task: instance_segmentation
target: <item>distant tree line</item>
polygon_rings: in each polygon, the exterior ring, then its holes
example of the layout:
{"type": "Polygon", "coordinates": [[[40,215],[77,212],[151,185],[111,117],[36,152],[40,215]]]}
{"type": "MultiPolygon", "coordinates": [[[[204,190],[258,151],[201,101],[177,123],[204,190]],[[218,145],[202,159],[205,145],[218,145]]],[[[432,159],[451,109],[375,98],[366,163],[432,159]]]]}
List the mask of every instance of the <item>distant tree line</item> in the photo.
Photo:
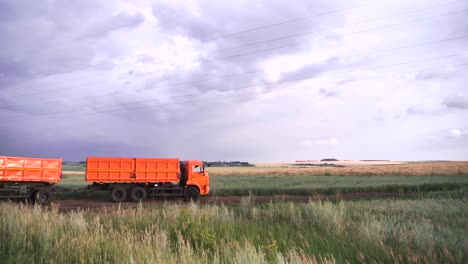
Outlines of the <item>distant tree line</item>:
{"type": "Polygon", "coordinates": [[[298,164],[296,163],[294,164],[290,164],[291,166],[300,167],[346,167],[343,165],[339,165],[331,163],[316,163],[318,164],[310,163],[302,163],[298,164]]]}
{"type": "MultiPolygon", "coordinates": [[[[331,158],[326,158],[319,160],[323,162],[330,161],[339,161],[339,159],[331,158]]],[[[296,160],[295,162],[299,163],[300,162],[304,163],[307,162],[314,162],[317,160],[296,160]]]]}
{"type": "Polygon", "coordinates": [[[248,163],[250,162],[234,161],[209,161],[203,161],[204,165],[208,167],[239,167],[244,166],[251,167],[256,166],[253,164],[248,163]]]}
{"type": "Polygon", "coordinates": [[[324,159],[320,160],[322,161],[340,161],[338,159],[332,158],[326,158],[324,159]]]}

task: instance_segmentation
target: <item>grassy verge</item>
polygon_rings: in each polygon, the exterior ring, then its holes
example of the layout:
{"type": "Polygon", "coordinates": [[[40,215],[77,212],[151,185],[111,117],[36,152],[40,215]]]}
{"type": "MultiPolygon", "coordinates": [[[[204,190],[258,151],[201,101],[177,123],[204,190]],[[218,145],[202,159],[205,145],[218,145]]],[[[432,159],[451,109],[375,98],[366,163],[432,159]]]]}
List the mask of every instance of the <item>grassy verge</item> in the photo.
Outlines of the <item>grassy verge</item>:
{"type": "Polygon", "coordinates": [[[0,259],[5,263],[222,263],[328,263],[333,262],[348,263],[466,263],[468,259],[466,248],[468,241],[468,196],[466,192],[458,192],[449,196],[438,193],[438,197],[408,200],[385,200],[330,203],[330,202],[298,204],[286,203],[255,205],[248,196],[241,204],[233,207],[219,205],[211,206],[167,204],[160,207],[141,207],[134,209],[122,209],[100,213],[84,212],[61,214],[54,210],[48,211],[41,208],[5,203],[0,204],[0,259]]]}

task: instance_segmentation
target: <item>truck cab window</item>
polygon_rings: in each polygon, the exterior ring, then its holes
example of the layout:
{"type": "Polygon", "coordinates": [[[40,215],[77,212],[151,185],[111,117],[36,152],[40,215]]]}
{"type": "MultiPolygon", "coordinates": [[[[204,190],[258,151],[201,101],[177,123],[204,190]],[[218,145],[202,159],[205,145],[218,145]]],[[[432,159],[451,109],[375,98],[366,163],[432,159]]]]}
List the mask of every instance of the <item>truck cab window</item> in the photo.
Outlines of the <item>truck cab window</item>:
{"type": "Polygon", "coordinates": [[[203,173],[204,171],[204,166],[196,165],[194,167],[193,165],[193,170],[191,171],[198,173],[203,173]]]}

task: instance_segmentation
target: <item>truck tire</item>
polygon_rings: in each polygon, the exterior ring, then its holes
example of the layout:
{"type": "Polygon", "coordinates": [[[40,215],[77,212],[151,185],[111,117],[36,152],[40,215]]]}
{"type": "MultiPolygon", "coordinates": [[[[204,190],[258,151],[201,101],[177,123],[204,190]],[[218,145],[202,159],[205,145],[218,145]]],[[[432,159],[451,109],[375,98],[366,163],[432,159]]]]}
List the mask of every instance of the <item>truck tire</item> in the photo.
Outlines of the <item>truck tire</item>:
{"type": "Polygon", "coordinates": [[[138,202],[145,200],[147,195],[146,189],[140,186],[134,186],[130,191],[130,197],[131,201],[138,202]]]}
{"type": "Polygon", "coordinates": [[[116,202],[123,202],[125,201],[127,197],[127,193],[125,188],[121,187],[115,187],[110,190],[110,195],[111,201],[116,202]]]}
{"type": "Polygon", "coordinates": [[[50,203],[53,199],[53,194],[51,190],[49,189],[36,189],[38,190],[34,190],[32,194],[32,201],[34,204],[45,205],[50,204],[50,203]]]}
{"type": "Polygon", "coordinates": [[[200,196],[200,192],[199,192],[198,188],[197,188],[193,186],[190,186],[186,188],[184,195],[184,200],[187,201],[198,201],[198,200],[200,196]]]}

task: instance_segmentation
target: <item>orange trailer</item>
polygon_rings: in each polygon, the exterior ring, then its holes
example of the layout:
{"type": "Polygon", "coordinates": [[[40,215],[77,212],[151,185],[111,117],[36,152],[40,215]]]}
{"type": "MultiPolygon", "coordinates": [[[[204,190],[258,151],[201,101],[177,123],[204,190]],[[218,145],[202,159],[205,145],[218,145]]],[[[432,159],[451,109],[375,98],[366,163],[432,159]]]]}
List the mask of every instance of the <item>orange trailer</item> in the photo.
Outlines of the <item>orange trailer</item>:
{"type": "Polygon", "coordinates": [[[179,160],[177,159],[140,158],[103,158],[89,157],[87,161],[86,177],[86,181],[93,182],[175,182],[179,181],[180,175],[179,160]]]}
{"type": "Polygon", "coordinates": [[[129,158],[125,157],[121,158],[111,157],[88,157],[86,169],[86,181],[93,183],[92,187],[104,190],[109,191],[112,200],[116,202],[125,201],[128,197],[133,201],[143,200],[148,196],[182,196],[186,199],[197,200],[200,195],[204,195],[209,193],[209,177],[204,168],[203,162],[199,161],[187,161],[181,162],[175,158],[129,158]]]}
{"type": "Polygon", "coordinates": [[[53,185],[61,180],[62,159],[47,159],[39,158],[17,157],[0,156],[0,197],[19,198],[30,198],[35,202],[42,203],[42,204],[50,202],[53,194],[51,188],[53,185]]]}
{"type": "Polygon", "coordinates": [[[140,201],[149,196],[156,197],[180,196],[187,200],[196,200],[202,195],[209,194],[209,175],[205,170],[203,162],[194,160],[186,161],[180,161],[174,158],[138,158],[88,157],[86,170],[85,181],[93,183],[85,188],[65,188],[54,185],[61,180],[62,159],[52,159],[0,156],[0,198],[30,198],[34,203],[47,204],[52,200],[54,192],[70,192],[109,191],[111,199],[116,202],[122,202],[128,198],[132,201],[140,201]]]}

